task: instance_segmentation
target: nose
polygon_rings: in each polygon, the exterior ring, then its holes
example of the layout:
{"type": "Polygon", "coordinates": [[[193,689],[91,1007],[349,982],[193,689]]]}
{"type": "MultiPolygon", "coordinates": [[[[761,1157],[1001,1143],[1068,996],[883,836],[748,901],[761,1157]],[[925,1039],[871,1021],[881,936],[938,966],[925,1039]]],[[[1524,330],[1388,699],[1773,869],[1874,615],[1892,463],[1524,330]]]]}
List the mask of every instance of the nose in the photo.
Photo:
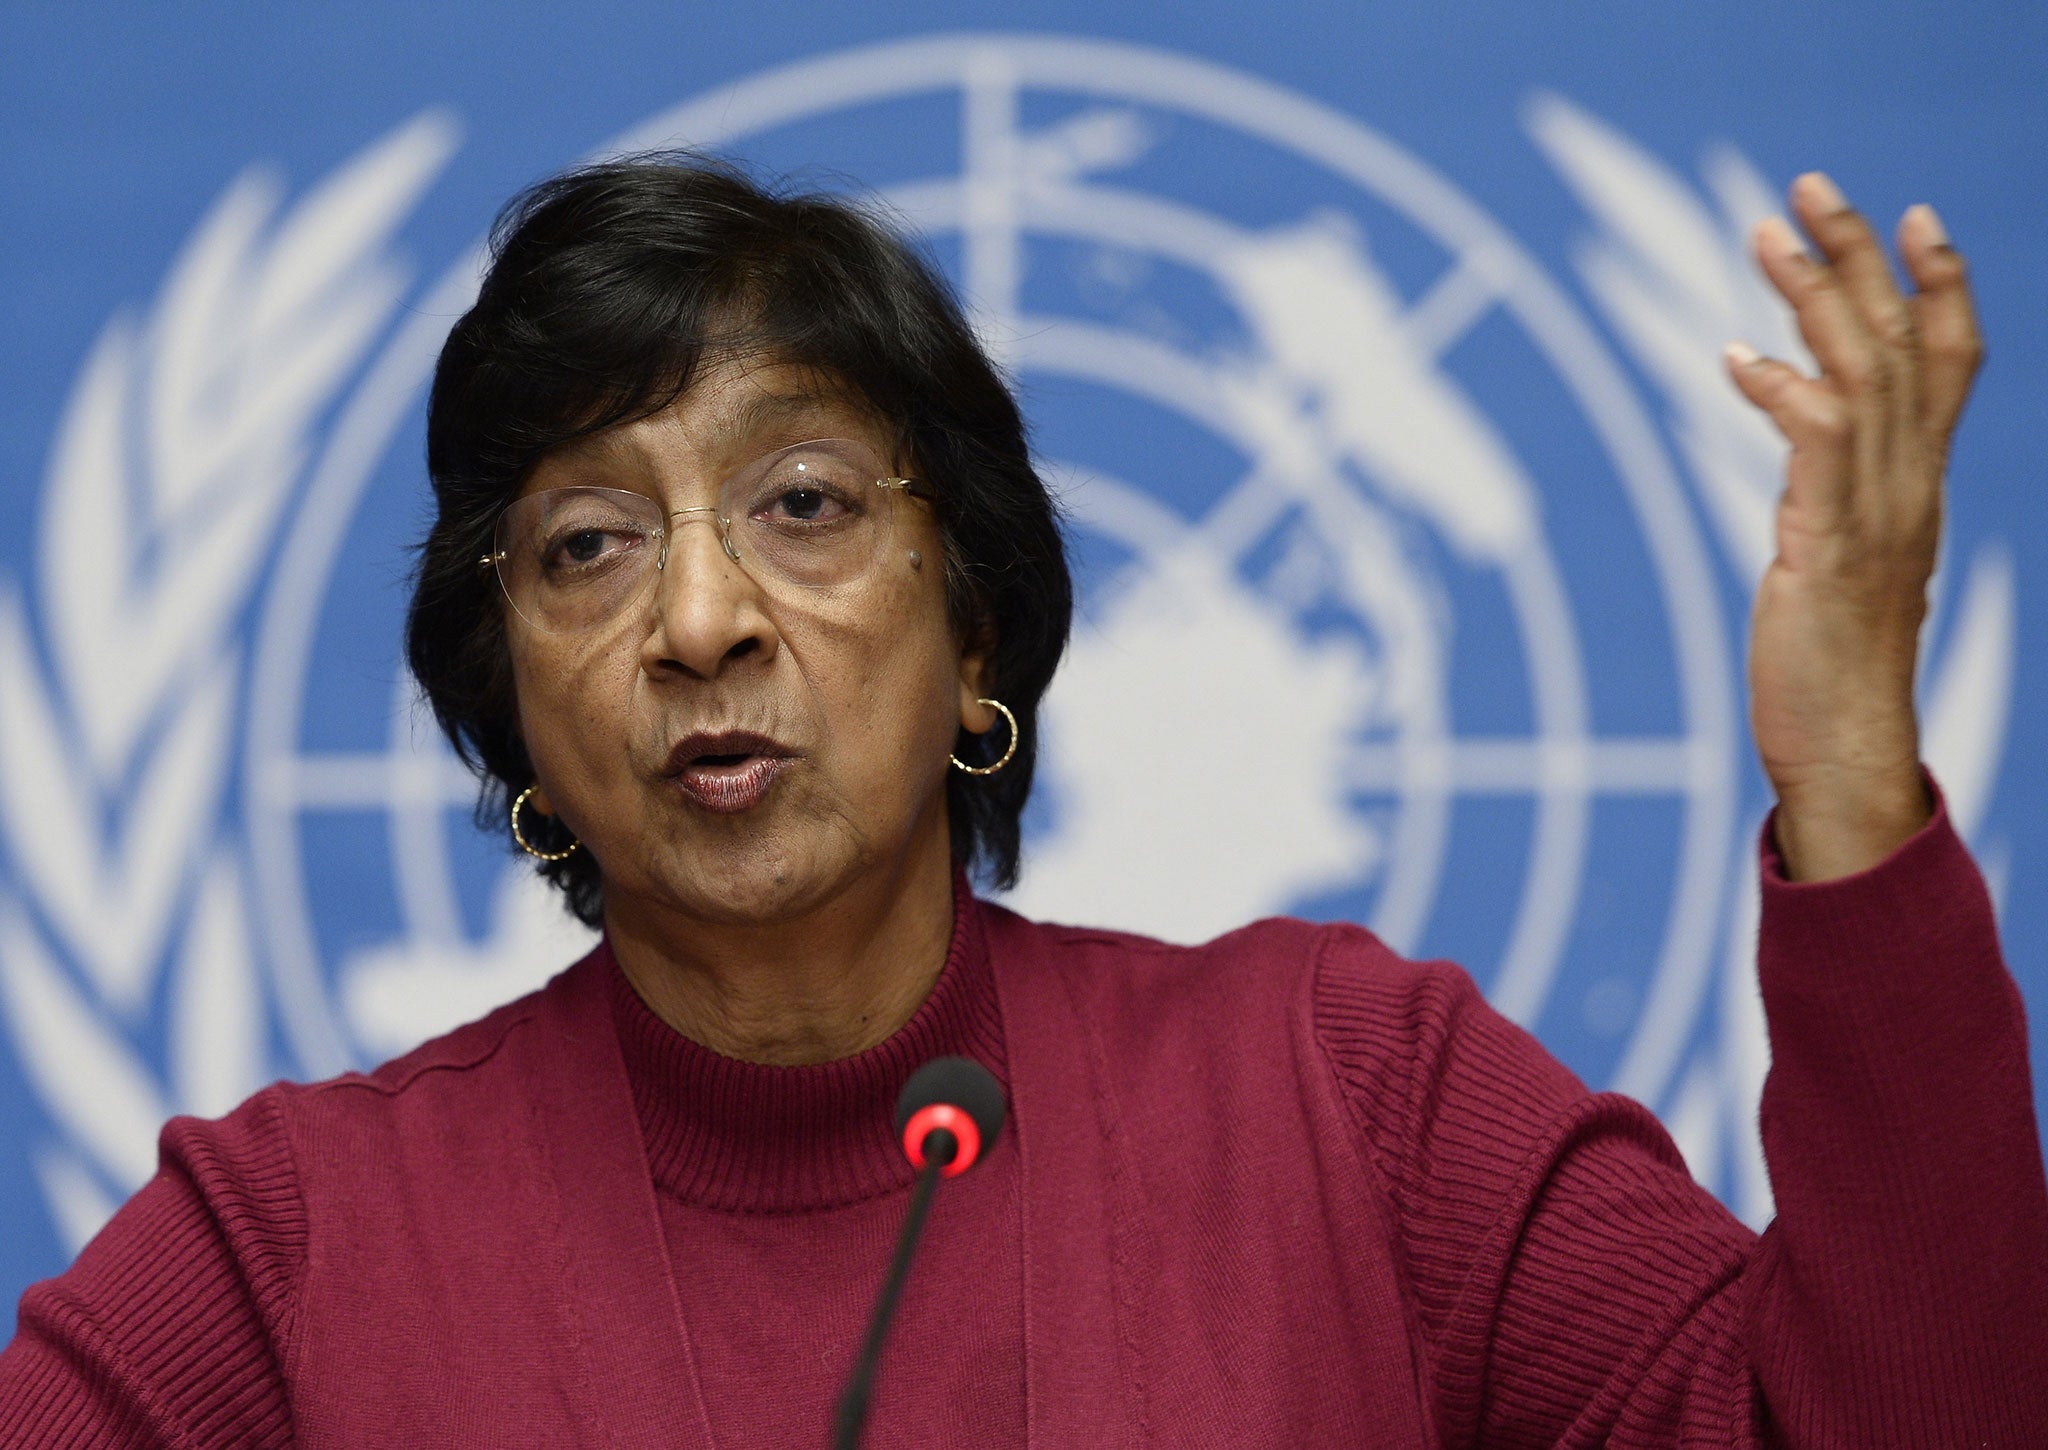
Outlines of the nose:
{"type": "Polygon", "coordinates": [[[691,516],[698,516],[698,521],[709,522],[717,527],[723,548],[728,557],[737,563],[739,556],[730,543],[729,531],[717,508],[709,505],[699,505],[672,511],[668,516],[668,525],[665,531],[661,558],[665,562],[670,543],[673,539],[678,520],[689,522],[691,516]]]}
{"type": "Polygon", "coordinates": [[[651,676],[678,674],[705,680],[715,679],[735,661],[752,657],[771,658],[780,642],[759,586],[730,553],[716,508],[681,509],[670,516],[655,587],[654,619],[642,648],[642,669],[651,676]],[[708,528],[688,527],[694,523],[708,524],[708,528]]]}

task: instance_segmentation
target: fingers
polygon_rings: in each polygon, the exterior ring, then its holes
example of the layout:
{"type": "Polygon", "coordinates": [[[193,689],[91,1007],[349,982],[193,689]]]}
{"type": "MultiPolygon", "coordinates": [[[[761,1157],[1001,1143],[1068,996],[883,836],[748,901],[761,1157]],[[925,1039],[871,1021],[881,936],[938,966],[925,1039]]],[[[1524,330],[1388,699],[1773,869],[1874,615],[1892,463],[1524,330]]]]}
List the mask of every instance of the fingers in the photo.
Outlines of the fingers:
{"type": "Polygon", "coordinates": [[[1731,342],[1724,352],[1730,379],[1751,403],[1766,413],[1792,447],[1787,483],[1799,506],[1831,517],[1848,503],[1845,490],[1828,482],[1843,478],[1855,440],[1849,408],[1837,390],[1821,380],[1809,378],[1782,361],[1761,356],[1746,343],[1731,342]]]}
{"type": "Polygon", "coordinates": [[[1880,345],[1896,352],[1910,352],[1918,345],[1917,320],[1898,287],[1880,238],[1829,177],[1820,172],[1809,172],[1797,179],[1790,194],[1794,212],[1816,244],[1871,337],[1880,345]]]}
{"type": "Polygon", "coordinates": [[[1954,426],[1984,352],[1963,262],[1931,207],[1911,207],[1899,225],[1897,242],[1915,293],[1902,293],[1877,234],[1824,173],[1801,175],[1791,190],[1791,211],[1812,239],[1817,255],[1809,255],[1791,225],[1776,217],[1757,226],[1753,239],[1760,267],[1793,308],[1799,331],[1827,377],[1862,409],[1888,411],[1892,428],[1927,429],[1943,444],[1954,426]]]}
{"type": "Polygon", "coordinates": [[[1886,486],[1885,471],[1876,463],[1898,427],[1897,371],[1890,350],[1878,344],[1835,268],[1808,255],[1786,221],[1773,217],[1755,228],[1757,257],[1768,278],[1793,307],[1796,325],[1822,370],[1820,378],[1808,379],[1780,361],[1765,361],[1730,367],[1737,385],[1752,402],[1765,410],[1793,448],[1786,475],[1786,502],[1802,516],[1828,520],[1841,518],[1857,491],[1886,486]]]}
{"type": "Polygon", "coordinates": [[[1780,360],[1763,357],[1746,342],[1735,341],[1727,344],[1723,354],[1732,380],[1747,399],[1772,417],[1791,442],[1815,444],[1825,443],[1844,434],[1848,422],[1839,400],[1829,389],[1780,360]]]}
{"type": "Polygon", "coordinates": [[[1781,363],[1743,360],[1731,351],[1729,370],[1740,391],[1770,417],[1792,445],[1784,504],[1811,523],[1867,506],[1916,537],[1938,526],[1943,467],[1950,437],[1983,353],[1964,265],[1931,208],[1917,206],[1902,218],[1896,239],[1915,292],[1902,293],[1877,235],[1824,175],[1809,172],[1791,190],[1792,211],[1812,237],[1817,255],[1809,255],[1786,220],[1769,218],[1753,232],[1758,261],[1771,283],[1792,306],[1799,331],[1820,365],[1820,377],[1808,379],[1781,363]]]}
{"type": "MultiPolygon", "coordinates": [[[[1869,255],[1849,237],[1849,223],[1833,226],[1838,260],[1823,260],[1808,253],[1789,223],[1775,216],[1759,224],[1752,235],[1757,259],[1767,278],[1792,307],[1797,328],[1827,378],[1837,384],[1848,398],[1865,405],[1888,402],[1902,374],[1912,370],[1907,349],[1884,342],[1865,306],[1877,292],[1877,282],[1870,277],[1869,255]]],[[[1896,317],[1881,325],[1897,327],[1896,317]]],[[[1875,259],[1881,268],[1886,265],[1881,254],[1875,259]]]]}
{"type": "Polygon", "coordinates": [[[1950,244],[1942,223],[1932,208],[1923,204],[1908,208],[1898,228],[1898,248],[1919,293],[1910,303],[1915,313],[1922,363],[1923,416],[1945,438],[1952,432],[1974,376],[1981,365],[1984,349],[1963,260],[1950,244]]]}

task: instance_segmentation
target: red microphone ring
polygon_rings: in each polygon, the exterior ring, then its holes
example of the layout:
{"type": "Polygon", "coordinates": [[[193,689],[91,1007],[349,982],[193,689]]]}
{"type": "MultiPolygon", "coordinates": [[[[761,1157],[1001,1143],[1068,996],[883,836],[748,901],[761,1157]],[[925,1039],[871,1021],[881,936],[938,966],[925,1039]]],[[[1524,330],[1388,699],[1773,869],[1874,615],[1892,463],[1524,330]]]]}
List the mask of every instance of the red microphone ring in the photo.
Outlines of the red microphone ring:
{"type": "Polygon", "coordinates": [[[963,1109],[947,1103],[935,1103],[922,1108],[907,1121],[903,1135],[904,1150],[913,1167],[921,1171],[927,1165],[922,1146],[927,1135],[938,1128],[952,1132],[959,1146],[954,1159],[940,1169],[943,1177],[954,1177],[967,1170],[978,1157],[981,1146],[979,1130],[972,1116],[963,1109]]]}

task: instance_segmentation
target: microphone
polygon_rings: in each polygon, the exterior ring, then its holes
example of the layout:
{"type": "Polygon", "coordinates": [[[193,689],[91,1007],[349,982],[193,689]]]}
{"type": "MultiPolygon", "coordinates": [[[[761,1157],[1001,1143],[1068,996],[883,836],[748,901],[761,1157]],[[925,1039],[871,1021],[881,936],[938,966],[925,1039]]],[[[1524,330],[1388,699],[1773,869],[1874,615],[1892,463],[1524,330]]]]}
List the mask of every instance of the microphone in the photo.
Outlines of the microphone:
{"type": "Polygon", "coordinates": [[[925,1064],[908,1080],[897,1101],[896,1126],[905,1152],[913,1166],[921,1170],[935,1160],[944,1177],[955,1177],[969,1169],[995,1142],[1005,1118],[1005,1101],[1001,1087],[983,1065],[965,1057],[941,1057],[925,1064]]]}
{"type": "Polygon", "coordinates": [[[907,1082],[897,1101],[896,1126],[905,1154],[918,1172],[907,1215],[860,1354],[837,1406],[833,1443],[835,1450],[856,1450],[867,1413],[880,1351],[907,1275],[938,1178],[959,1176],[993,1148],[1003,1124],[1006,1107],[1002,1089],[987,1069],[970,1059],[956,1056],[936,1059],[921,1066],[907,1082]]]}

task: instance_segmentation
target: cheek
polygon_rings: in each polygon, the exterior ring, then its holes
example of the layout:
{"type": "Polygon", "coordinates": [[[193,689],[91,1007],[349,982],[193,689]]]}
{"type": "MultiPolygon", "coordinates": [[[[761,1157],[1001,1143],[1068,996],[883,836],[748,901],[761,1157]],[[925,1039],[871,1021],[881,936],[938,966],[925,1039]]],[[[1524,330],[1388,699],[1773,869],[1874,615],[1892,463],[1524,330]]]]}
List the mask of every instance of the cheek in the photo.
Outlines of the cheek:
{"type": "Polygon", "coordinates": [[[892,781],[911,782],[943,767],[958,727],[958,650],[944,621],[943,604],[915,596],[886,599],[872,614],[831,620],[815,619],[784,636],[826,721],[834,752],[847,769],[884,775],[892,781]]]}
{"type": "Polygon", "coordinates": [[[623,709],[630,699],[632,666],[599,651],[573,659],[556,656],[543,649],[514,649],[513,676],[519,723],[528,754],[550,794],[572,800],[588,788],[588,760],[622,758],[618,745],[624,728],[623,709]]]}

